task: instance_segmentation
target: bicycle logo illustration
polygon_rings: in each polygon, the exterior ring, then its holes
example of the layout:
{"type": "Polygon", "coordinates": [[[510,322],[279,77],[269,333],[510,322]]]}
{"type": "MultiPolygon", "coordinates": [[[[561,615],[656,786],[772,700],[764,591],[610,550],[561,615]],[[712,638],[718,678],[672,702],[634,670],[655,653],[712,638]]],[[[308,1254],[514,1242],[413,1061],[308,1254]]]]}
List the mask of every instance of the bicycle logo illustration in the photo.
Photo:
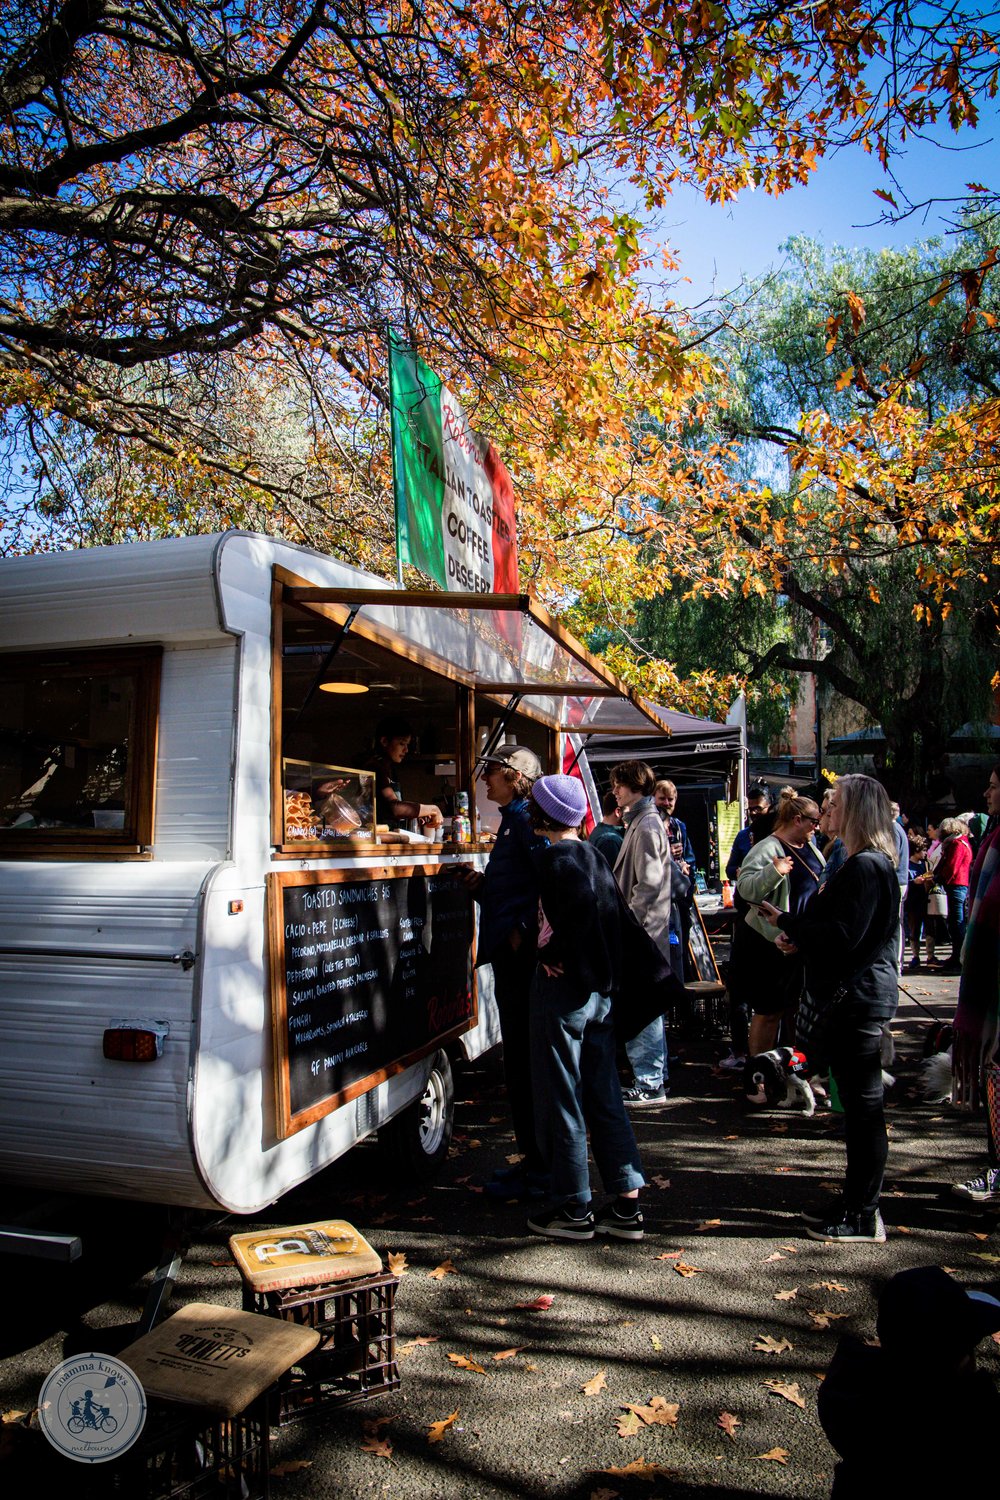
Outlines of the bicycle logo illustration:
{"type": "Polygon", "coordinates": [[[39,1422],[48,1441],[67,1457],[90,1464],[107,1462],[127,1451],[141,1434],[146,1415],[145,1393],[133,1371],[119,1360],[102,1354],[92,1353],[65,1360],[50,1373],[39,1396],[39,1422]]]}
{"type": "Polygon", "coordinates": [[[68,1430],[74,1434],[80,1434],[87,1428],[98,1430],[108,1435],[114,1434],[118,1428],[117,1418],[112,1415],[109,1407],[94,1403],[92,1390],[86,1389],[82,1401],[78,1399],[71,1402],[71,1414],[67,1421],[68,1430]]]}

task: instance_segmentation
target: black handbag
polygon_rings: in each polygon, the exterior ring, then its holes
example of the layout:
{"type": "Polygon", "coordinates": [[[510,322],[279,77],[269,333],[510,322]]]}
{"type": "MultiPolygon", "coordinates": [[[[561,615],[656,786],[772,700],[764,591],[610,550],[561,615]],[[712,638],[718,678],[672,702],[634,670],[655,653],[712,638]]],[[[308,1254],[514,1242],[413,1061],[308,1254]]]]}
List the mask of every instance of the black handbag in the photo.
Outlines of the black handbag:
{"type": "Polygon", "coordinates": [[[848,995],[848,981],[844,981],[827,997],[821,1000],[807,989],[802,993],[796,1017],[795,1030],[795,1047],[805,1054],[811,1072],[825,1072],[829,1064],[829,1036],[836,1012],[848,995]]]}

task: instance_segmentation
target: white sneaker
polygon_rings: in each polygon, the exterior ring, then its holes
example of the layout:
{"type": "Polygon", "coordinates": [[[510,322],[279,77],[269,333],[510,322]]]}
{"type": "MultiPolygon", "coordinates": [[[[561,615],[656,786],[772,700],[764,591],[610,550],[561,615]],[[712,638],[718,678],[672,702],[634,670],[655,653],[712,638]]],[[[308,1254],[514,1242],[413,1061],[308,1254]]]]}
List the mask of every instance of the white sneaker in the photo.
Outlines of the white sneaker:
{"type": "Polygon", "coordinates": [[[728,1056],[719,1060],[717,1065],[720,1069],[737,1071],[744,1068],[746,1061],[746,1055],[738,1056],[731,1052],[728,1056]]]}

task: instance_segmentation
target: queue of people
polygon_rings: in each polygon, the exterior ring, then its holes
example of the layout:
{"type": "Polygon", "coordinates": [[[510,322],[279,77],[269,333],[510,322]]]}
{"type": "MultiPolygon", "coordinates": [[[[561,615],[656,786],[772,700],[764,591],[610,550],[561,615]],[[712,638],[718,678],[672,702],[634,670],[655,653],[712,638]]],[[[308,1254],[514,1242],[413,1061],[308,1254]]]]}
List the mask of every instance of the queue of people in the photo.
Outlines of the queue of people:
{"type": "MultiPolygon", "coordinates": [[[[583,834],[588,801],[578,778],[544,775],[532,751],[508,744],[493,754],[483,771],[488,797],[501,808],[500,828],[485,871],[464,874],[481,908],[479,962],[492,964],[504,1046],[506,1078],[520,1160],[485,1185],[489,1197],[537,1204],[527,1220],[530,1232],[556,1239],[641,1238],[643,1173],[629,1112],[667,1101],[669,1066],[665,1015],[684,992],[675,968],[677,890],[693,860],[686,829],[675,817],[676,789],[638,760],[615,765],[601,820],[588,840],[583,834]],[[610,1202],[594,1214],[588,1168],[588,1139],[610,1202]],[[632,1069],[632,1083],[619,1081],[622,1052],[632,1069]]],[[[901,912],[913,936],[911,890],[927,889],[920,836],[900,839],[898,813],[877,780],[848,774],[817,802],[786,788],[773,808],[766,789],[750,792],[750,820],[730,858],[738,908],[728,980],[736,1039],[742,1006],[747,1009],[745,1079],[759,1079],[753,1064],[783,1042],[809,1073],[829,1073],[843,1114],[846,1156],[841,1199],[802,1214],[809,1237],[832,1243],[885,1241],[879,1203],[888,1150],[884,1110],[883,1039],[898,999],[901,912]]],[[[966,827],[939,826],[952,953],[966,946],[954,1051],[957,1098],[988,1103],[987,1165],[980,1176],[954,1190],[976,1201],[1000,1201],[1000,990],[997,979],[1000,938],[1000,828],[986,835],[971,870],[966,827]]],[[[999,766],[991,775],[986,805],[992,818],[1000,816],[999,766]]],[[[751,1107],[769,1099],[749,1083],[745,1097],[751,1107]]]]}

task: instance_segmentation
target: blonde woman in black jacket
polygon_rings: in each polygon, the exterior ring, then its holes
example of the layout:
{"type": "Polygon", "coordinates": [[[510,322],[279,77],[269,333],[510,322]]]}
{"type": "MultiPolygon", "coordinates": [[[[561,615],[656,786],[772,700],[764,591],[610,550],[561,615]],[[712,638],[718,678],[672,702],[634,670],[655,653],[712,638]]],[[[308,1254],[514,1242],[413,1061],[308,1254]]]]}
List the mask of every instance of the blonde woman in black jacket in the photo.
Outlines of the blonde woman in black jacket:
{"type": "Polygon", "coordinates": [[[896,876],[896,850],[889,799],[881,785],[868,776],[852,775],[837,779],[830,805],[831,831],[841,834],[847,857],[801,915],[786,913],[766,901],[760,904],[765,918],[780,929],[777,946],[804,957],[806,989],[822,1020],[814,1050],[807,1039],[803,1045],[810,1063],[827,1062],[836,1082],[844,1113],[847,1160],[843,1200],[834,1212],[827,1205],[805,1216],[809,1237],[826,1242],[883,1242],[886,1234],[878,1207],[888,1148],[884,1111],[881,1057],[882,1025],[894,1015],[898,999],[897,951],[899,924],[899,894],[896,876]]]}

